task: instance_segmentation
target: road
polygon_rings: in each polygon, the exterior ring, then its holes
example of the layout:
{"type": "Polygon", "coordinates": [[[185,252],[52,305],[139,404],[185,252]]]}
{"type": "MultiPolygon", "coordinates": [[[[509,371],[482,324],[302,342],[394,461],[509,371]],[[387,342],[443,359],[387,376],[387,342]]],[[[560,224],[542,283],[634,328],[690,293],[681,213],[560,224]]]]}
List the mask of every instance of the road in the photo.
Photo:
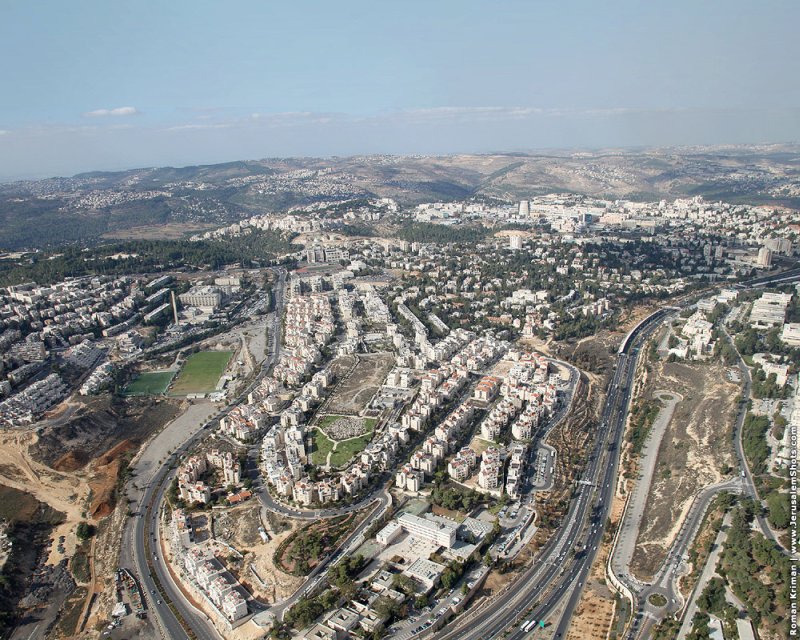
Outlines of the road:
{"type": "Polygon", "coordinates": [[[140,454],[133,470],[134,481],[128,486],[129,494],[139,504],[138,517],[130,518],[123,533],[123,546],[120,557],[120,565],[131,565],[143,588],[149,609],[154,612],[160,633],[169,640],[189,637],[177,617],[165,603],[170,602],[195,636],[201,640],[215,640],[220,637],[206,616],[190,605],[173,581],[167,570],[160,549],[155,550],[158,533],[158,519],[165,492],[175,472],[174,464],[208,434],[220,418],[245,399],[247,395],[260,381],[280,356],[280,322],[284,304],[283,295],[286,276],[285,270],[279,268],[277,284],[274,288],[275,308],[268,320],[270,345],[266,360],[262,364],[260,372],[244,391],[231,401],[226,407],[187,429],[178,419],[166,427],[140,454]],[[165,437],[177,444],[166,450],[162,448],[165,437]],[[156,584],[154,573],[160,584],[156,584]]]}
{"type": "Polygon", "coordinates": [[[381,517],[391,505],[391,497],[385,487],[376,496],[369,499],[374,505],[371,512],[357,528],[342,542],[337,550],[330,556],[317,565],[309,575],[304,583],[288,598],[271,606],[268,612],[281,620],[285,612],[295,604],[299,599],[317,589],[325,579],[327,569],[344,556],[351,554],[363,543],[363,533],[373,522],[377,518],[381,517]]]}
{"type": "MultiPolygon", "coordinates": [[[[564,399],[551,418],[542,424],[531,440],[530,457],[535,460],[539,442],[545,440],[551,431],[558,426],[568,413],[580,378],[578,369],[562,361],[547,359],[552,363],[568,369],[570,374],[569,379],[565,384],[566,389],[564,399]]],[[[441,601],[429,607],[429,611],[415,618],[411,624],[400,624],[388,637],[404,640],[430,634],[429,630],[415,632],[427,623],[435,624],[444,613],[439,614],[455,605],[454,600],[462,598],[459,590],[455,593],[451,593],[441,601]]],[[[520,495],[519,512],[516,518],[506,521],[505,525],[517,529],[528,516],[527,507],[523,506],[533,491],[548,491],[553,483],[552,474],[548,474],[545,488],[535,486],[532,482],[533,472],[536,468],[531,466],[520,495]]],[[[514,536],[514,529],[498,538],[493,548],[498,552],[493,554],[507,559],[515,557],[526,543],[535,530],[531,528],[507,551],[503,551],[508,538],[514,536]]],[[[555,451],[548,445],[542,445],[546,450],[555,451]]],[[[548,455],[548,466],[552,464],[548,455]]],[[[497,601],[491,600],[492,605],[497,601]]],[[[524,527],[519,531],[521,535],[524,527]]]]}
{"type": "Polygon", "coordinates": [[[697,610],[696,602],[696,598],[705,588],[710,579],[715,575],[720,553],[724,543],[727,538],[727,530],[732,520],[730,511],[724,518],[722,527],[718,533],[710,553],[703,570],[692,592],[684,619],[679,631],[678,640],[683,640],[691,630],[692,625],[692,621],[697,610]]]}
{"type": "MultiPolygon", "coordinates": [[[[747,368],[740,359],[744,384],[741,402],[734,427],[734,442],[740,470],[744,471],[745,475],[704,488],[694,500],[677,536],[673,542],[662,566],[651,584],[644,585],[637,583],[628,573],[618,573],[617,577],[630,589],[636,600],[637,613],[626,635],[629,640],[648,637],[652,628],[666,616],[678,613],[684,609],[685,602],[677,587],[677,579],[688,569],[685,563],[688,558],[688,551],[699,530],[709,505],[720,492],[727,491],[751,496],[755,496],[755,489],[744,458],[741,442],[741,431],[746,412],[746,399],[749,398],[751,382],[747,368]],[[664,595],[668,603],[663,607],[657,607],[648,602],[652,594],[664,595]]],[[[612,568],[616,569],[617,564],[612,562],[612,568]]]]}
{"type": "MultiPolygon", "coordinates": [[[[511,587],[490,602],[490,606],[478,608],[461,616],[448,629],[436,634],[436,638],[484,640],[501,635],[516,640],[527,636],[519,629],[520,621],[548,619],[565,595],[569,594],[565,610],[554,632],[556,638],[564,638],[603,534],[616,480],[619,452],[632,390],[637,358],[643,341],[672,309],[661,309],[642,321],[626,338],[621,345],[593,451],[582,479],[586,484],[578,485],[563,525],[542,550],[540,561],[529,568],[511,587]]],[[[146,519],[135,518],[135,567],[147,590],[153,589],[144,552],[145,526],[148,522],[150,536],[157,535],[157,511],[170,475],[168,459],[154,476],[155,481],[147,485],[143,501],[147,506],[146,519]]],[[[180,595],[165,571],[160,558],[153,564],[164,588],[191,629],[200,638],[216,638],[217,634],[180,595]]],[[[169,638],[186,637],[175,616],[163,606],[158,613],[159,622],[169,638]]],[[[800,268],[790,273],[759,280],[753,287],[796,279],[800,274],[800,268]]],[[[280,345],[273,325],[272,336],[276,343],[261,371],[261,376],[278,357],[280,345]]],[[[281,612],[316,585],[313,581],[282,604],[281,612]]],[[[320,568],[317,579],[322,579],[322,571],[342,553],[350,549],[350,536],[347,546],[320,568]]],[[[273,319],[280,318],[283,287],[280,287],[273,319]]],[[[186,442],[179,452],[185,452],[204,434],[199,433],[186,442]]],[[[752,488],[752,479],[746,467],[745,490],[752,488]]],[[[692,540],[693,527],[687,525],[686,545],[692,540]]],[[[221,415],[237,404],[246,392],[232,402],[221,415]]],[[[698,507],[697,519],[686,519],[696,523],[703,517],[698,507]]],[[[368,517],[357,533],[370,522],[368,517]]],[[[257,378],[247,391],[258,382],[257,378]]]]}
{"type": "Polygon", "coordinates": [[[566,611],[554,631],[556,639],[564,637],[603,535],[613,493],[625,420],[632,390],[636,362],[642,342],[671,310],[662,309],[645,319],[626,337],[620,349],[597,433],[597,438],[582,479],[585,484],[579,484],[562,526],[543,548],[538,561],[530,567],[506,590],[483,607],[468,612],[434,637],[450,640],[485,640],[499,636],[516,639],[528,636],[519,627],[521,621],[547,619],[565,595],[569,594],[566,611]]]}
{"type": "Polygon", "coordinates": [[[650,491],[658,454],[664,434],[673,414],[675,406],[683,398],[680,394],[660,391],[656,393],[666,404],[660,411],[649,432],[642,450],[639,478],[629,496],[612,554],[611,568],[615,575],[632,591],[637,591],[644,585],[629,573],[629,566],[634,553],[642,519],[650,491]]]}
{"type": "MultiPolygon", "coordinates": [[[[734,342],[724,326],[723,331],[725,337],[737,353],[738,360],[737,364],[744,383],[742,391],[742,399],[736,421],[734,442],[736,454],[741,472],[744,486],[744,494],[760,503],[751,471],[744,453],[742,441],[742,430],[747,411],[747,401],[751,396],[752,380],[750,371],[737,349],[734,342]]],[[[763,514],[757,513],[755,519],[757,525],[763,535],[788,553],[769,526],[763,514]]]]}
{"type": "Polygon", "coordinates": [[[375,495],[386,487],[380,486],[357,502],[343,507],[309,510],[294,508],[283,504],[275,500],[264,485],[263,480],[260,478],[254,481],[254,487],[256,495],[263,506],[270,511],[291,518],[305,520],[314,520],[322,518],[329,518],[360,510],[376,499],[375,495]]]}
{"type": "Polygon", "coordinates": [[[682,610],[684,602],[677,586],[677,579],[689,569],[686,563],[688,559],[688,551],[700,528],[709,505],[720,492],[740,493],[743,485],[738,477],[727,481],[706,487],[697,496],[693,502],[677,536],[671,546],[664,563],[651,584],[632,590],[638,603],[637,613],[626,636],[628,639],[637,638],[649,638],[652,627],[667,615],[682,610]],[[648,600],[653,594],[660,594],[668,601],[664,607],[653,606],[648,600]]]}
{"type": "MultiPolygon", "coordinates": [[[[685,603],[677,588],[677,578],[686,568],[684,564],[689,548],[697,533],[709,504],[722,491],[738,492],[759,502],[752,475],[745,457],[742,442],[742,428],[747,412],[747,401],[750,397],[752,382],[749,369],[737,351],[738,360],[737,365],[744,383],[733,435],[734,448],[738,463],[739,477],[731,480],[707,487],[698,494],[685,519],[679,534],[673,542],[664,564],[656,576],[652,584],[640,589],[631,589],[638,603],[638,611],[626,635],[628,640],[648,637],[653,626],[668,614],[680,614],[684,609],[685,603]],[[667,605],[661,608],[653,606],[647,599],[656,592],[667,597],[667,605]]],[[[800,278],[800,267],[782,273],[758,278],[737,286],[741,289],[753,288],[794,281],[800,278]]],[[[783,547],[770,528],[762,514],[757,514],[755,522],[762,534],[783,550],[783,547]]],[[[723,322],[721,326],[724,339],[729,341],[735,350],[735,345],[723,322]]]]}

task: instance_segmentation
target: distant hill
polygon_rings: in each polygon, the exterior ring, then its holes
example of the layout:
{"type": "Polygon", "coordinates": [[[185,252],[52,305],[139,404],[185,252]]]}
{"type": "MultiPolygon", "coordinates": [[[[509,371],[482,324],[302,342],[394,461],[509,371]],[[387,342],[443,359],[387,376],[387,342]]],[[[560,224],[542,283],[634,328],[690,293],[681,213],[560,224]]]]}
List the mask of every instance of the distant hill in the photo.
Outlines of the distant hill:
{"type": "Polygon", "coordinates": [[[148,168],[117,172],[89,172],[70,177],[0,184],[0,250],[47,247],[67,243],[93,244],[110,237],[174,237],[236,221],[247,216],[315,202],[380,196],[391,197],[404,204],[459,199],[480,195],[511,201],[549,192],[570,192],[614,198],[655,199],[698,195],[737,202],[771,203],[800,208],[800,147],[791,144],[746,147],[616,150],[538,154],[504,154],[435,156],[363,156],[343,158],[279,158],[185,167],[148,168]]]}

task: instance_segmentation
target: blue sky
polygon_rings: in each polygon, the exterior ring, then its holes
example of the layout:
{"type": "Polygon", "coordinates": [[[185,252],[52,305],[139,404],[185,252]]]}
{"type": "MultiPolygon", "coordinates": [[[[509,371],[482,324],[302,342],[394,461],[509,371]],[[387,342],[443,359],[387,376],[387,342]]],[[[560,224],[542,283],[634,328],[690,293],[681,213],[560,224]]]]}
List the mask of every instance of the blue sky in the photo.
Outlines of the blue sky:
{"type": "Polygon", "coordinates": [[[0,0],[0,82],[0,178],[171,164],[189,164],[274,156],[513,151],[553,148],[779,142],[800,140],[800,38],[800,3],[793,1],[519,1],[268,1],[81,2],[0,0]]]}

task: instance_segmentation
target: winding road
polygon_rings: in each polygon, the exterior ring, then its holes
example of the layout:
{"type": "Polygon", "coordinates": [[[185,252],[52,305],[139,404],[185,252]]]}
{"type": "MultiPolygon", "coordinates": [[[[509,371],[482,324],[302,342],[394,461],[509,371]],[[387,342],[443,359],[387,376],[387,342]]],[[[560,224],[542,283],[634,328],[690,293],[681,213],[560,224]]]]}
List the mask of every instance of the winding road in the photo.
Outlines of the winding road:
{"type": "Polygon", "coordinates": [[[276,285],[273,289],[275,296],[275,307],[268,318],[270,346],[268,355],[255,379],[223,409],[217,412],[211,412],[203,421],[187,426],[181,416],[165,427],[140,453],[132,469],[134,480],[128,484],[128,495],[138,506],[137,517],[130,518],[123,533],[123,543],[120,555],[120,566],[132,566],[143,588],[149,610],[153,613],[160,634],[170,640],[189,638],[178,616],[199,640],[217,640],[220,636],[205,614],[199,611],[190,604],[168,573],[158,542],[159,531],[158,520],[165,493],[175,473],[178,460],[208,434],[222,416],[241,403],[280,357],[280,322],[284,305],[283,294],[285,288],[286,270],[278,268],[276,285]],[[176,443],[165,451],[165,442],[176,443]]]}

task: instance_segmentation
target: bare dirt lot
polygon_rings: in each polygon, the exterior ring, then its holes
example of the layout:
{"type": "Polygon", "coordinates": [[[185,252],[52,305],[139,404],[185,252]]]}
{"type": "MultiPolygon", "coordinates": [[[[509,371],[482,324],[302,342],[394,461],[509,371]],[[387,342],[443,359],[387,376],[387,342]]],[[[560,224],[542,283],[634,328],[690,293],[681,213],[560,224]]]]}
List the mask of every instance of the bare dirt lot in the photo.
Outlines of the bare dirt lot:
{"type": "MultiPolygon", "coordinates": [[[[175,414],[176,406],[170,402],[115,401],[106,396],[83,402],[73,401],[69,407],[51,413],[35,430],[0,430],[0,483],[29,494],[52,509],[65,515],[63,521],[54,528],[43,550],[42,566],[46,572],[68,566],[74,575],[79,588],[73,592],[59,617],[58,626],[52,630],[52,637],[70,636],[75,633],[91,594],[102,591],[105,581],[115,566],[119,537],[107,516],[123,510],[117,503],[118,477],[139,445],[148,435],[175,414]],[[98,535],[89,543],[79,544],[75,530],[81,521],[97,527],[98,535]]],[[[43,629],[51,624],[58,610],[58,605],[39,619],[43,629]]],[[[60,602],[66,592],[62,589],[47,598],[52,602],[60,602]]],[[[55,584],[66,583],[59,578],[55,584]]]]}
{"type": "Polygon", "coordinates": [[[325,409],[329,413],[339,413],[357,415],[363,411],[393,366],[394,356],[389,353],[379,353],[375,354],[364,354],[357,356],[358,364],[352,372],[341,380],[325,409]]]}
{"type": "Polygon", "coordinates": [[[182,223],[171,223],[158,225],[133,227],[127,229],[110,232],[103,235],[104,238],[108,238],[124,240],[156,239],[161,240],[169,240],[180,239],[196,233],[217,227],[212,224],[182,223]]]}
{"type": "Polygon", "coordinates": [[[704,487],[722,480],[722,466],[734,464],[734,455],[731,435],[735,417],[735,405],[739,390],[738,386],[727,381],[720,363],[688,364],[659,362],[649,363],[652,369],[642,397],[649,398],[657,388],[680,393],[684,398],[676,407],[659,449],[654,476],[632,562],[632,570],[642,579],[648,579],[663,563],[667,550],[678,530],[695,494],[704,487]]]}
{"type": "Polygon", "coordinates": [[[575,341],[567,341],[552,343],[550,350],[554,356],[568,361],[580,368],[590,373],[602,375],[608,372],[613,365],[618,347],[629,331],[655,309],[651,307],[638,307],[630,311],[625,310],[615,326],[603,329],[592,335],[575,341]]]}
{"type": "Polygon", "coordinates": [[[34,459],[58,471],[68,472],[82,469],[85,465],[124,440],[130,440],[136,447],[156,428],[166,423],[177,414],[178,406],[176,402],[163,399],[141,398],[114,401],[108,394],[84,402],[77,412],[64,423],[57,423],[42,428],[31,448],[31,454],[34,459]]]}
{"type": "MultiPolygon", "coordinates": [[[[608,586],[605,575],[605,569],[613,537],[607,532],[599,549],[584,590],[569,629],[567,640],[602,640],[608,637],[609,630],[614,620],[615,604],[615,592],[608,586]]],[[[624,505],[624,501],[619,497],[615,497],[613,501],[610,514],[611,528],[618,526],[624,505]]]]}
{"type": "Polygon", "coordinates": [[[274,602],[290,596],[303,581],[303,578],[293,576],[281,570],[274,564],[273,555],[282,541],[292,534],[298,527],[297,522],[272,514],[262,522],[260,514],[260,504],[252,499],[249,503],[225,512],[223,525],[225,540],[243,554],[243,560],[235,567],[235,573],[244,587],[263,602],[274,602]],[[263,526],[270,539],[263,543],[258,531],[259,526],[263,526]]]}

